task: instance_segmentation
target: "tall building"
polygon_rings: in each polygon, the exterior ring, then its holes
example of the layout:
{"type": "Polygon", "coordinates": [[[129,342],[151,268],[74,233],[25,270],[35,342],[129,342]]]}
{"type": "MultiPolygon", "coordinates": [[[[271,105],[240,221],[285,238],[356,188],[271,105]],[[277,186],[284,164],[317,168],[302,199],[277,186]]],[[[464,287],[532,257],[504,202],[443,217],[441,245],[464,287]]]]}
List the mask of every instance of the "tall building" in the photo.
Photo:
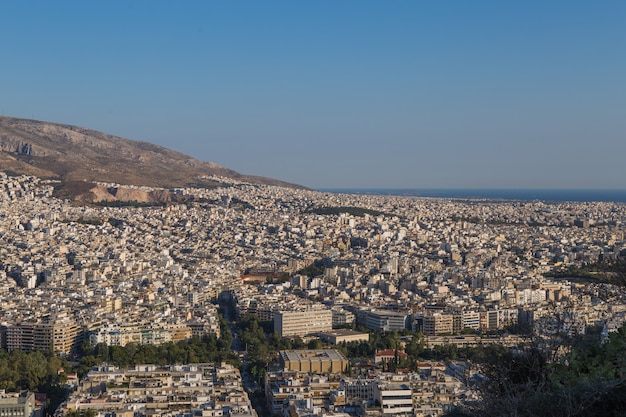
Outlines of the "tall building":
{"type": "Polygon", "coordinates": [[[332,331],[332,314],[331,310],[325,309],[309,309],[302,311],[279,311],[274,314],[274,331],[280,334],[281,337],[298,336],[304,336],[321,332],[332,331]]]}
{"type": "Polygon", "coordinates": [[[434,314],[427,315],[423,317],[423,331],[424,335],[430,336],[446,334],[452,334],[453,330],[454,318],[452,314],[444,313],[432,313],[434,314]]]}
{"type": "Polygon", "coordinates": [[[499,329],[499,315],[497,310],[490,310],[486,311],[480,311],[480,326],[482,331],[491,331],[499,329]]]}
{"type": "Polygon", "coordinates": [[[470,328],[476,330],[480,330],[480,313],[476,311],[464,311],[462,314],[462,328],[470,328]]]}
{"type": "Polygon", "coordinates": [[[406,313],[383,310],[373,310],[367,312],[366,321],[366,327],[373,330],[392,331],[394,330],[399,331],[403,330],[407,328],[407,318],[409,317],[406,313]]]}
{"type": "Polygon", "coordinates": [[[348,324],[352,324],[354,322],[355,318],[354,314],[351,312],[338,307],[331,309],[332,313],[332,323],[333,327],[336,327],[348,324]]]}
{"type": "Polygon", "coordinates": [[[26,321],[7,325],[6,330],[6,344],[8,350],[21,350],[29,352],[35,350],[50,351],[66,355],[78,346],[82,340],[83,333],[76,321],[68,317],[48,317],[35,321],[26,321]]]}

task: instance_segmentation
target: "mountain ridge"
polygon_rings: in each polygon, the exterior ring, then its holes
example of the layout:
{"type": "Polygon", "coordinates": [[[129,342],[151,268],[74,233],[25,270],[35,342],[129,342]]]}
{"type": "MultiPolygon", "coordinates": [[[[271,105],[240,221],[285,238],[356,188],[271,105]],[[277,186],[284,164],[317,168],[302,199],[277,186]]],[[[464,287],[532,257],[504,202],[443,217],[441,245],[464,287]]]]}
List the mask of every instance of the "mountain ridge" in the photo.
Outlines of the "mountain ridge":
{"type": "MultiPolygon", "coordinates": [[[[217,176],[254,184],[272,185],[291,188],[306,188],[301,186],[269,178],[242,174],[213,162],[206,162],[167,148],[147,142],[128,139],[81,127],[71,125],[10,117],[0,116],[0,169],[10,172],[60,180],[64,183],[79,182],[94,183],[112,183],[129,186],[143,186],[159,188],[208,187],[219,185],[209,177],[217,176]]],[[[80,199],[80,195],[72,195],[72,197],[80,199]]]]}

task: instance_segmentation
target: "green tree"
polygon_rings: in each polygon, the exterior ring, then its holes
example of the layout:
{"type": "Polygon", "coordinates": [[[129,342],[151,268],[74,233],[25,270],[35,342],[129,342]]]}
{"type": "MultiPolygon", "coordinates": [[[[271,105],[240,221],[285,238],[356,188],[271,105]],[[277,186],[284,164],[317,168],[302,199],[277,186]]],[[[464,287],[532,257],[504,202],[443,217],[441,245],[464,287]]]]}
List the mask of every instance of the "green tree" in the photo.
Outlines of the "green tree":
{"type": "Polygon", "coordinates": [[[313,339],[307,344],[308,349],[312,349],[316,350],[324,348],[322,342],[318,339],[313,339]]]}
{"type": "Polygon", "coordinates": [[[512,350],[494,345],[475,351],[475,358],[481,365],[482,372],[485,377],[478,386],[482,397],[481,401],[463,406],[449,415],[464,416],[564,416],[594,417],[626,415],[626,359],[624,355],[626,348],[626,326],[611,334],[608,342],[602,345],[598,343],[574,346],[569,353],[553,362],[550,352],[533,346],[523,349],[512,350]]]}
{"type": "Polygon", "coordinates": [[[67,417],[95,417],[96,414],[94,410],[90,409],[85,409],[87,410],[70,410],[64,415],[67,417]]]}

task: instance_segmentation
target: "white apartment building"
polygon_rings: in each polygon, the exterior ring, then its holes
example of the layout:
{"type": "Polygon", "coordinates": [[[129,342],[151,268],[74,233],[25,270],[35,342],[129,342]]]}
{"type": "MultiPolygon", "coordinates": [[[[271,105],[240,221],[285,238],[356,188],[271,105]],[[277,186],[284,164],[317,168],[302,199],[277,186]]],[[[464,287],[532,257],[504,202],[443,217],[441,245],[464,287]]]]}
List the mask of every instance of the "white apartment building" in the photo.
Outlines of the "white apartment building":
{"type": "Polygon", "coordinates": [[[298,336],[303,336],[314,333],[325,332],[332,330],[332,314],[331,310],[325,309],[308,309],[303,311],[280,311],[275,313],[274,318],[274,331],[280,334],[281,337],[298,336]]]}
{"type": "Polygon", "coordinates": [[[374,397],[381,405],[383,415],[393,415],[402,414],[413,415],[412,388],[407,384],[396,384],[380,383],[375,385],[374,392],[374,397]]]}

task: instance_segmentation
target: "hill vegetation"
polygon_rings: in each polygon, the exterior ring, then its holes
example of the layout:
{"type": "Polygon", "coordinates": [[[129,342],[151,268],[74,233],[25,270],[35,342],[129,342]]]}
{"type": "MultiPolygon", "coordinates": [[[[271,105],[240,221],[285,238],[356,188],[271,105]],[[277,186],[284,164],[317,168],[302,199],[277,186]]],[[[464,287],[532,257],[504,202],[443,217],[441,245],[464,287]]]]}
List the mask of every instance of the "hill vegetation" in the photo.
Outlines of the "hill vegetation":
{"type": "Polygon", "coordinates": [[[461,407],[448,414],[449,417],[494,417],[498,416],[537,417],[581,417],[622,416],[626,414],[626,330],[626,324],[616,332],[611,333],[607,343],[601,344],[597,340],[590,343],[574,344],[569,352],[554,361],[549,358],[545,351],[536,347],[531,347],[521,350],[512,350],[497,346],[492,346],[485,349],[478,361],[481,365],[481,372],[483,376],[477,384],[477,388],[482,395],[482,400],[461,407]]]}

